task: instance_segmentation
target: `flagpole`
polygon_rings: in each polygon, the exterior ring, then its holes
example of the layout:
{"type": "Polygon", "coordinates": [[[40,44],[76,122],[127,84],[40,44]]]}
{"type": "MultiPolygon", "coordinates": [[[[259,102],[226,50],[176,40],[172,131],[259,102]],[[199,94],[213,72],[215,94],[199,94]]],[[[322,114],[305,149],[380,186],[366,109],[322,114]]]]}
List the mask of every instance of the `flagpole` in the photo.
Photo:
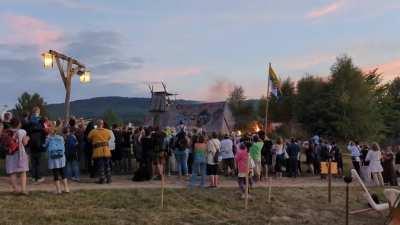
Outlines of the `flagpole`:
{"type": "MultiPolygon", "coordinates": [[[[271,68],[271,63],[269,63],[269,67],[267,77],[268,77],[267,86],[266,106],[265,124],[265,136],[268,137],[268,119],[269,103],[270,85],[270,76],[269,72],[271,68]]],[[[268,173],[268,169],[266,169],[266,173],[267,189],[267,203],[270,203],[271,197],[271,178],[268,173]]]]}
{"type": "Polygon", "coordinates": [[[267,134],[268,130],[268,118],[269,102],[270,86],[270,76],[269,72],[271,68],[271,63],[269,63],[269,67],[267,77],[268,77],[267,86],[266,104],[266,108],[265,123],[264,127],[265,135],[268,136],[267,134]]]}

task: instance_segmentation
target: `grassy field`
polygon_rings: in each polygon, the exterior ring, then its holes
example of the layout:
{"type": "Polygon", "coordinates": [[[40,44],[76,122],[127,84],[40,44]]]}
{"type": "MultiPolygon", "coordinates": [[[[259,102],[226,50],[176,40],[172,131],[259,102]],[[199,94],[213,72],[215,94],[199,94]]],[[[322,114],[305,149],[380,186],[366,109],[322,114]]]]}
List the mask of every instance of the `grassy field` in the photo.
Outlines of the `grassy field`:
{"type": "MultiPolygon", "coordinates": [[[[271,205],[265,203],[265,189],[256,189],[252,191],[253,199],[249,204],[249,210],[244,210],[244,202],[238,197],[237,189],[208,189],[204,190],[194,189],[167,189],[165,197],[165,208],[161,210],[160,206],[159,189],[148,189],[93,191],[82,191],[60,196],[49,193],[39,192],[33,192],[30,197],[16,196],[0,193],[0,224],[8,224],[12,225],[25,224],[33,225],[50,224],[54,225],[63,224],[78,224],[82,225],[97,224],[180,224],[184,225],[195,224],[311,224],[317,225],[344,224],[345,216],[345,188],[335,188],[333,195],[333,203],[327,204],[326,188],[285,188],[273,189],[273,197],[271,205]]],[[[352,225],[383,224],[384,220],[375,213],[349,217],[352,225]]],[[[365,202],[358,188],[351,188],[351,208],[356,209],[365,207],[365,202]]]]}

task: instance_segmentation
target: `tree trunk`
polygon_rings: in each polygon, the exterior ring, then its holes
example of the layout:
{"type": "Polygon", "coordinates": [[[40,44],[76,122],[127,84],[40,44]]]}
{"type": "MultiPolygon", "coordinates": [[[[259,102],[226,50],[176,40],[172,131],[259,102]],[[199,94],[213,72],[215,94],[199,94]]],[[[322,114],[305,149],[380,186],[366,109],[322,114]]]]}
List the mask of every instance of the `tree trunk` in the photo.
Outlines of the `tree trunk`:
{"type": "Polygon", "coordinates": [[[72,67],[72,60],[69,60],[67,66],[66,76],[65,83],[66,96],[65,97],[65,120],[68,124],[68,122],[70,118],[70,104],[71,90],[71,86],[73,74],[72,67]]]}
{"type": "Polygon", "coordinates": [[[71,89],[71,77],[68,77],[67,80],[65,88],[66,92],[65,99],[65,121],[68,122],[70,117],[70,105],[71,89]]]}

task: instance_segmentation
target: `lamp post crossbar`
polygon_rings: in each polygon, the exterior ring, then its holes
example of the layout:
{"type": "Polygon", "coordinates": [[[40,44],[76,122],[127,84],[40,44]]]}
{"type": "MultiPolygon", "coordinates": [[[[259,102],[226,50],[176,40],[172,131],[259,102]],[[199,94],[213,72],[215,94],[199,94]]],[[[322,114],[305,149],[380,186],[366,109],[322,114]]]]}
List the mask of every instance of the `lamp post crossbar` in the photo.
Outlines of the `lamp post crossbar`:
{"type": "MultiPolygon", "coordinates": [[[[68,121],[70,117],[70,105],[71,91],[72,79],[75,74],[79,76],[85,76],[87,71],[85,66],[77,60],[73,58],[53,50],[49,50],[49,52],[44,54],[50,54],[55,60],[62,80],[63,82],[66,93],[65,98],[65,117],[66,121],[68,121]],[[66,69],[63,68],[66,63],[66,69]]],[[[88,82],[90,79],[88,76],[87,80],[88,82]]],[[[86,75],[90,76],[90,74],[86,75]]]]}

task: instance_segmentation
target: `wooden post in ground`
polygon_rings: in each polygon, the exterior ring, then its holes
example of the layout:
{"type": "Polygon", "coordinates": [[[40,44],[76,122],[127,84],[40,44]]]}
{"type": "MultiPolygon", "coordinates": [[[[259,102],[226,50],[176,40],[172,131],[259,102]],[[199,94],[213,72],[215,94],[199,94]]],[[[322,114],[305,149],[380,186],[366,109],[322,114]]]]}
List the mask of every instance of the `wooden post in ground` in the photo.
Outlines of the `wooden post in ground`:
{"type": "Polygon", "coordinates": [[[161,209],[165,208],[164,207],[164,191],[165,187],[164,174],[165,174],[164,170],[164,166],[162,166],[161,172],[160,177],[161,175],[161,209]]]}
{"type": "Polygon", "coordinates": [[[345,205],[346,211],[346,221],[345,219],[346,223],[344,224],[348,225],[349,223],[349,185],[352,181],[352,177],[351,176],[347,176],[343,178],[345,179],[344,180],[346,184],[346,201],[345,205]]]}
{"type": "Polygon", "coordinates": [[[266,170],[266,197],[267,203],[270,203],[271,199],[271,185],[272,181],[271,176],[269,176],[268,166],[267,164],[265,168],[266,170]]]}
{"type": "Polygon", "coordinates": [[[331,165],[331,159],[329,159],[328,162],[328,202],[331,203],[331,180],[332,176],[331,165]]]}
{"type": "Polygon", "coordinates": [[[271,201],[271,191],[272,187],[271,186],[272,182],[272,178],[270,175],[268,179],[269,180],[268,183],[269,183],[268,190],[268,199],[267,200],[269,204],[271,201]]]}
{"type": "MultiPolygon", "coordinates": [[[[268,188],[269,183],[268,178],[269,177],[268,174],[268,165],[265,165],[265,179],[266,187],[268,188]]],[[[269,195],[268,190],[267,188],[266,193],[266,201],[268,202],[269,195]]]]}
{"type": "Polygon", "coordinates": [[[349,223],[349,183],[346,183],[346,223],[344,224],[348,225],[349,223]]]}
{"type": "Polygon", "coordinates": [[[164,206],[164,178],[162,175],[161,180],[161,207],[163,210],[164,206]]]}

